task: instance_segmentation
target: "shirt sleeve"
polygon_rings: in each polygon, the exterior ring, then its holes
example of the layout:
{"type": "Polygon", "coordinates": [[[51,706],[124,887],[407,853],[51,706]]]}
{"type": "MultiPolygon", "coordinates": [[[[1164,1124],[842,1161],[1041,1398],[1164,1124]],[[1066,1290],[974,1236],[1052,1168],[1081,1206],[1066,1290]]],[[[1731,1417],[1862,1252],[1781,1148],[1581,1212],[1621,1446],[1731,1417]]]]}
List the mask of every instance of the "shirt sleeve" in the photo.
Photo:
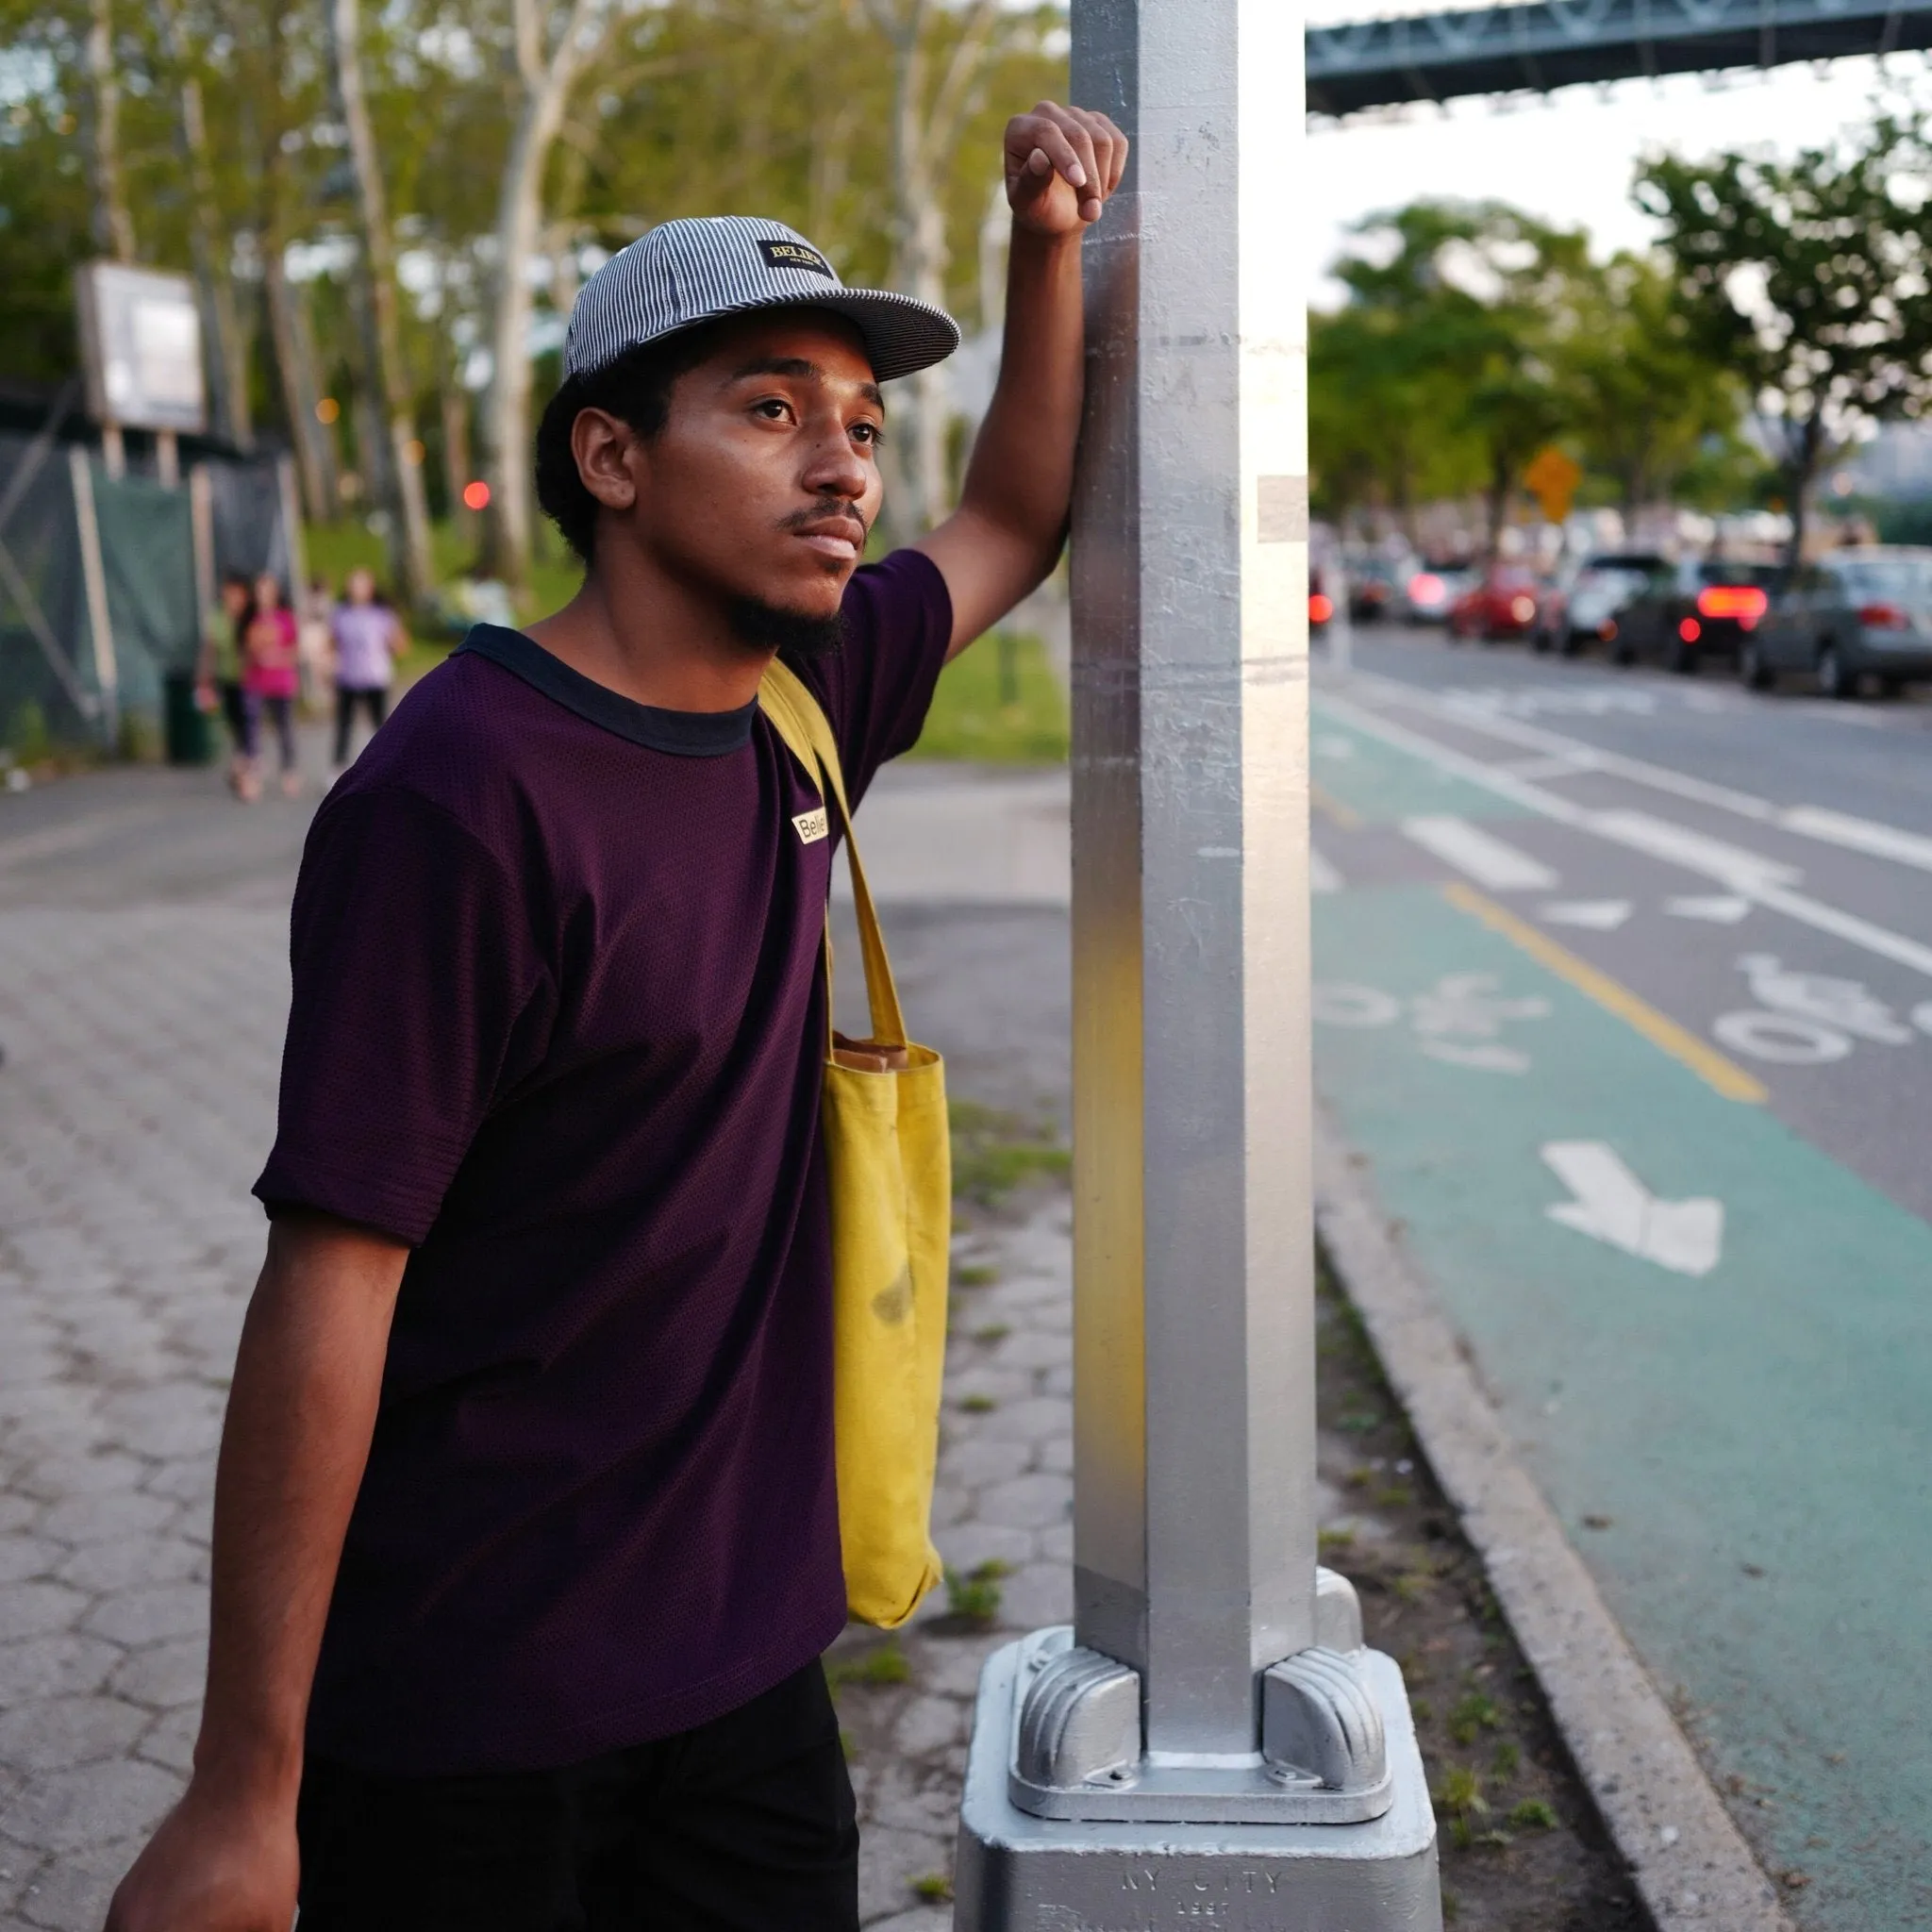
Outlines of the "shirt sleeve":
{"type": "Polygon", "coordinates": [[[909,749],[921,733],[951,641],[953,614],[950,593],[939,567],[924,554],[908,547],[855,573],[842,605],[845,637],[840,651],[791,664],[820,699],[838,737],[848,795],[856,807],[881,764],[909,749]]]}
{"type": "Polygon", "coordinates": [[[418,1245],[430,1230],[451,1181],[492,1102],[536,1057],[549,982],[502,863],[452,816],[407,789],[382,789],[330,800],[311,826],[298,878],[291,919],[291,1007],[282,1069],[276,1141],[254,1191],[268,1208],[310,1207],[418,1245]]]}

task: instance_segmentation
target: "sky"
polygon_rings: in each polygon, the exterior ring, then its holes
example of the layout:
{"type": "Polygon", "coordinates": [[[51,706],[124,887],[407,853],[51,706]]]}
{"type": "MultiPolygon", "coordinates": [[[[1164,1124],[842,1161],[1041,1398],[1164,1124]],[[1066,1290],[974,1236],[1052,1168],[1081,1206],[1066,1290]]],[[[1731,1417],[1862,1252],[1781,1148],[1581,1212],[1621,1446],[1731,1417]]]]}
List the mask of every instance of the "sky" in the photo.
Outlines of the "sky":
{"type": "MultiPolygon", "coordinates": [[[[1311,121],[1307,150],[1313,192],[1309,220],[1318,260],[1325,267],[1345,247],[1347,227],[1363,216],[1427,195],[1473,199],[1497,197],[1555,223],[1588,226],[1601,253],[1644,246],[1652,237],[1651,224],[1630,202],[1629,188],[1639,158],[1650,148],[1668,147],[1693,158],[1721,149],[1766,145],[1784,151],[1827,143],[1866,118],[1878,92],[1932,106],[1932,61],[1911,53],[1890,58],[1886,77],[1874,58],[1707,76],[1686,75],[1563,90],[1553,95],[1424,104],[1339,123],[1311,121]]],[[[1409,8],[1339,2],[1310,9],[1311,25],[1409,8]]],[[[1325,276],[1311,292],[1318,307],[1334,307],[1341,291],[1325,276]]]]}

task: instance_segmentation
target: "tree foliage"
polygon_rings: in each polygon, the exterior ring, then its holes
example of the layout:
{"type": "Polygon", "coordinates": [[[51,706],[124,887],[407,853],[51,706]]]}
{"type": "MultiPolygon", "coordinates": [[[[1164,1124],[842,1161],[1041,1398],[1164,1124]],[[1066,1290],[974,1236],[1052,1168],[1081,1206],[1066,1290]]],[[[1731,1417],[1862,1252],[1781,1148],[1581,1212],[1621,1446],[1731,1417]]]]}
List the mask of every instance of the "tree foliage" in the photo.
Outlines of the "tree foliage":
{"type": "Polygon", "coordinates": [[[1807,492],[1836,441],[1860,421],[1920,413],[1932,392],[1932,151],[1924,119],[1880,115],[1865,132],[1839,148],[1805,149],[1790,159],[1731,152],[1696,164],[1665,155],[1648,161],[1638,178],[1637,199],[1661,222],[1682,305],[1701,348],[1739,372],[1767,418],[1780,427],[1793,524],[1793,556],[1802,542],[1807,492]]]}
{"type": "Polygon", "coordinates": [[[1664,496],[1703,466],[1735,431],[1744,398],[1740,383],[1677,304],[1671,278],[1657,262],[1625,255],[1596,261],[1582,231],[1551,226],[1505,205],[1421,201],[1361,224],[1356,250],[1334,269],[1348,293],[1341,309],[1310,318],[1310,436],[1318,505],[1337,518],[1373,506],[1406,521],[1417,504],[1441,498],[1482,498],[1492,545],[1524,471],[1541,448],[1557,442],[1580,458],[1596,488],[1633,511],[1664,496]]]}
{"type": "MultiPolygon", "coordinates": [[[[600,257],[670,216],[726,210],[768,214],[803,228],[850,278],[888,279],[905,254],[892,154],[895,48],[884,26],[914,25],[928,66],[941,73],[974,19],[973,0],[900,0],[896,14],[858,0],[611,0],[614,28],[577,81],[542,167],[526,349],[546,384],[575,288],[600,257]]],[[[362,250],[358,196],[330,76],[325,0],[108,0],[119,160],[139,260],[189,273],[195,269],[194,201],[181,137],[184,82],[198,88],[207,131],[207,176],[221,249],[203,275],[229,283],[244,340],[248,415],[276,435],[313,434],[277,361],[263,270],[271,254],[286,267],[315,350],[309,388],[341,406],[329,435],[344,463],[369,476],[383,441],[353,272],[362,250]]],[[[361,63],[403,291],[401,349],[414,433],[428,446],[431,504],[441,511],[462,480],[447,468],[466,425],[446,407],[488,381],[501,190],[521,103],[514,0],[391,0],[363,8],[361,63]]],[[[75,367],[72,271],[94,252],[88,38],[102,0],[0,0],[0,375],[52,384],[75,367]]],[[[946,155],[935,158],[940,240],[931,270],[946,300],[973,319],[979,308],[979,231],[999,169],[999,129],[1008,114],[1066,88],[1063,8],[1000,7],[946,155]]],[[[545,23],[561,23],[569,0],[534,0],[545,23]]]]}

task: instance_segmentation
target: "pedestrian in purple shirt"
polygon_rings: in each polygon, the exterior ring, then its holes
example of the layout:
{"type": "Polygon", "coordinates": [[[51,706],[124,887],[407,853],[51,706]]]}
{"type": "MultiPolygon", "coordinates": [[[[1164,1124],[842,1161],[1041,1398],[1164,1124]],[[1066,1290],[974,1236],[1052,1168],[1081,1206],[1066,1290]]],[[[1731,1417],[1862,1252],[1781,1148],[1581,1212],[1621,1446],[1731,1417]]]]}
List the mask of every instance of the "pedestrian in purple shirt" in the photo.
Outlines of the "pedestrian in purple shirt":
{"type": "Polygon", "coordinates": [[[358,566],[348,574],[342,600],[329,612],[329,631],[335,662],[334,679],[336,691],[334,769],[339,773],[348,764],[348,751],[357,709],[365,709],[372,733],[385,722],[395,657],[407,647],[408,640],[399,618],[379,591],[373,571],[358,566]]]}
{"type": "Polygon", "coordinates": [[[1063,541],[1083,382],[1079,241],[1122,176],[1126,143],[1105,116],[1045,104],[1008,124],[1004,161],[1013,224],[1004,366],[954,513],[913,547],[859,567],[880,504],[881,382],[938,361],[958,343],[956,325],[924,303],[843,286],[822,254],[779,223],[734,217],[667,223],[612,258],[582,290],[537,447],[538,495],[587,568],[575,600],[525,633],[484,625],[410,691],[313,821],[292,910],[293,991],[275,1144],[256,1189],[271,1214],[268,1257],[244,1324],[217,1477],[208,1686],[190,1787],[116,1893],[109,1932],[286,1932],[300,1897],[300,1932],[842,1932],[858,1925],[855,1807],[820,1657],[845,1619],[831,1439],[830,1233],[818,1117],[826,996],[821,944],[831,858],[819,792],[757,708],[758,677],[776,653],[810,686],[835,729],[852,795],[917,738],[941,668],[1046,575],[1063,541]]]}

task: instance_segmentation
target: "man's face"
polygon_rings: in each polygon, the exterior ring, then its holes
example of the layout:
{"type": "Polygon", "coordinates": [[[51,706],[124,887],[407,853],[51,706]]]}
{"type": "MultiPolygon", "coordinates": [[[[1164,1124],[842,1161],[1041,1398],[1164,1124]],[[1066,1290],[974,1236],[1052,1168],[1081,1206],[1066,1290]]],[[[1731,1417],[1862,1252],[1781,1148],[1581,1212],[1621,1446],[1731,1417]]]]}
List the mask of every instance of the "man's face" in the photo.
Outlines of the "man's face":
{"type": "Polygon", "coordinates": [[[677,378],[671,391],[667,424],[654,439],[629,438],[621,460],[636,486],[635,505],[610,520],[672,575],[739,606],[749,604],[808,621],[834,618],[882,500],[877,450],[884,419],[880,394],[858,330],[838,317],[806,308],[751,316],[725,327],[710,356],[677,378]]]}

